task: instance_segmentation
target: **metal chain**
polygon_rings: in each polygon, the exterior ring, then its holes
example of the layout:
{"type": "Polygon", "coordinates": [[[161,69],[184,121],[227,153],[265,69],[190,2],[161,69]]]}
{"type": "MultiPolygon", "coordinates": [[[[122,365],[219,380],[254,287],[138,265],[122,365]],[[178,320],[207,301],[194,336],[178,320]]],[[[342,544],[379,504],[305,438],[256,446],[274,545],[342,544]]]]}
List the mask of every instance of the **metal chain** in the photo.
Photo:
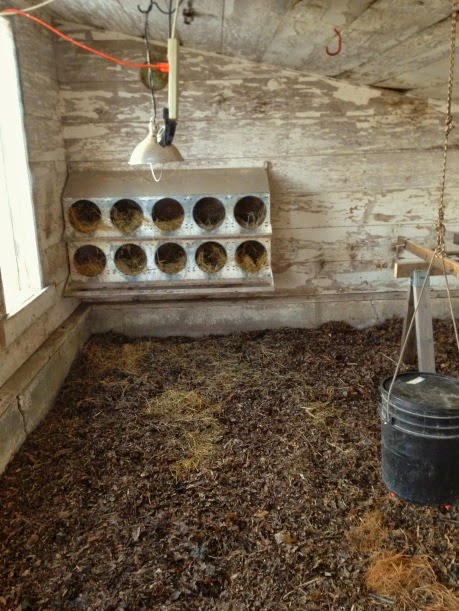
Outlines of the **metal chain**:
{"type": "Polygon", "coordinates": [[[441,183],[440,196],[438,208],[438,216],[435,228],[437,236],[437,244],[435,250],[436,255],[443,258],[446,254],[445,245],[445,226],[444,221],[445,209],[444,202],[446,178],[447,159],[449,134],[454,127],[452,114],[451,110],[453,89],[456,39],[457,21],[457,0],[451,0],[452,5],[451,24],[450,53],[450,57],[448,81],[447,108],[445,122],[444,135],[443,162],[441,183]]]}

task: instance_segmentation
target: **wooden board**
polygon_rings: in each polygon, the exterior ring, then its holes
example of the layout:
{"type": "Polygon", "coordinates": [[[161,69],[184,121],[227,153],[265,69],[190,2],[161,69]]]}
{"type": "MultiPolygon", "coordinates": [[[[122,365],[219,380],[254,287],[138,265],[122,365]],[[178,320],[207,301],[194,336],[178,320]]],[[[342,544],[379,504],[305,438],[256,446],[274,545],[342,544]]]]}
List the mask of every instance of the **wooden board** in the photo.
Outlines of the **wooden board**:
{"type": "MultiPolygon", "coordinates": [[[[19,327],[20,335],[14,343],[6,348],[1,348],[0,369],[0,386],[42,345],[53,331],[67,318],[78,305],[78,301],[73,299],[63,300],[61,296],[63,287],[62,281],[66,278],[68,270],[66,255],[62,258],[62,212],[60,199],[61,191],[67,172],[59,115],[59,94],[54,53],[53,36],[26,19],[13,19],[26,131],[31,184],[37,225],[37,233],[42,267],[43,285],[56,284],[47,292],[46,309],[40,317],[33,308],[21,310],[21,319],[27,321],[19,327]]],[[[5,309],[0,304],[0,317],[5,309]]]]}
{"type": "MultiPolygon", "coordinates": [[[[404,262],[396,261],[394,267],[394,278],[410,278],[414,272],[419,271],[425,271],[429,268],[429,264],[423,261],[411,262],[404,262]]],[[[432,276],[442,276],[443,272],[437,269],[431,269],[430,274],[432,276]]]]}
{"type": "Polygon", "coordinates": [[[405,314],[403,324],[401,343],[401,350],[403,350],[402,361],[404,364],[413,366],[416,362],[416,326],[411,324],[414,313],[415,306],[414,305],[414,296],[412,284],[410,282],[407,293],[407,297],[405,309],[405,314]]]}
{"type": "Polygon", "coordinates": [[[428,372],[435,373],[435,358],[433,334],[433,329],[432,312],[430,302],[430,286],[429,279],[425,277],[425,272],[414,272],[412,281],[413,289],[414,308],[416,311],[415,323],[416,331],[416,341],[418,360],[418,368],[420,372],[428,372]]]}
{"type": "Polygon", "coordinates": [[[445,269],[447,274],[450,274],[456,277],[459,277],[459,262],[446,257],[443,259],[434,255],[434,251],[409,240],[405,240],[404,243],[404,248],[409,252],[426,261],[430,264],[433,257],[434,257],[432,267],[441,270],[445,269]]]}
{"type": "MultiPolygon", "coordinates": [[[[432,142],[441,138],[441,121],[431,118],[416,125],[397,125],[397,120],[390,118],[367,118],[357,121],[331,117],[324,128],[323,119],[286,120],[266,119],[256,124],[253,119],[233,121],[190,120],[182,114],[182,119],[179,124],[174,142],[186,160],[205,153],[208,158],[261,158],[264,150],[273,152],[280,159],[335,153],[339,155],[364,151],[369,153],[393,150],[397,151],[430,149],[432,142]],[[202,134],[205,138],[204,150],[196,148],[196,137],[202,134]],[[394,132],[399,132],[400,138],[395,149],[394,142],[394,132]],[[288,134],[288,138],[282,138],[281,133],[288,134]],[[307,132],[307,139],[301,136],[307,132]]],[[[70,161],[76,161],[89,154],[95,160],[126,158],[126,151],[131,151],[148,133],[148,118],[144,122],[88,123],[84,125],[67,125],[63,131],[70,161]]],[[[50,157],[62,157],[56,141],[56,147],[45,153],[50,157]]],[[[452,146],[459,137],[457,133],[451,140],[452,146]]],[[[39,126],[45,130],[46,126],[42,121],[39,126]]],[[[37,129],[37,141],[41,132],[37,129]]]]}
{"type": "MultiPolygon", "coordinates": [[[[230,78],[228,74],[224,80],[186,80],[181,83],[180,94],[181,122],[193,120],[275,119],[293,120],[324,119],[346,119],[355,123],[365,117],[372,121],[389,122],[400,117],[409,117],[405,127],[415,130],[426,121],[434,122],[442,118],[436,106],[426,101],[365,88],[353,88],[348,92],[330,82],[298,73],[297,75],[248,78],[230,78]],[[287,113],[284,102],[289,99],[287,113]]],[[[83,81],[67,82],[61,85],[62,106],[62,117],[65,124],[79,123],[90,120],[96,123],[105,122],[110,118],[115,121],[144,121],[149,119],[151,107],[150,95],[139,79],[113,78],[109,81],[83,81]]],[[[159,109],[166,104],[166,93],[163,89],[156,95],[159,109]]]]}

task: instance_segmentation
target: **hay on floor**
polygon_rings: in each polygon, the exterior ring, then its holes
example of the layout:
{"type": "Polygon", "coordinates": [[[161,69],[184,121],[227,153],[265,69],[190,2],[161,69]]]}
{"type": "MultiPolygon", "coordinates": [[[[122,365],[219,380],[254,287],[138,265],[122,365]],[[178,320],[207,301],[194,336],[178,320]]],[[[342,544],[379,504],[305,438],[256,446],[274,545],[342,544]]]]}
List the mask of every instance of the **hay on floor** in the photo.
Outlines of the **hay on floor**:
{"type": "Polygon", "coordinates": [[[354,528],[347,533],[347,538],[351,549],[358,552],[369,553],[380,551],[388,535],[388,530],[383,524],[383,517],[381,511],[375,510],[365,515],[358,526],[354,528]]]}
{"type": "Polygon", "coordinates": [[[366,579],[367,586],[370,591],[383,596],[394,597],[408,609],[417,609],[422,608],[426,611],[457,611],[459,607],[459,597],[451,590],[439,582],[427,555],[420,555],[410,556],[403,553],[396,553],[384,552],[374,558],[367,572],[366,579]]]}
{"type": "Polygon", "coordinates": [[[189,471],[196,470],[209,463],[211,456],[216,452],[216,445],[223,433],[223,429],[216,417],[221,410],[220,405],[211,403],[207,398],[195,391],[186,391],[168,390],[147,404],[147,412],[158,420],[158,425],[165,430],[174,459],[171,465],[171,470],[177,477],[189,471]]]}
{"type": "Polygon", "coordinates": [[[151,350],[149,341],[134,343],[115,344],[107,342],[102,344],[95,341],[91,341],[84,347],[84,353],[90,369],[99,377],[105,376],[115,372],[121,372],[127,375],[135,376],[140,374],[145,366],[145,361],[151,350]]]}

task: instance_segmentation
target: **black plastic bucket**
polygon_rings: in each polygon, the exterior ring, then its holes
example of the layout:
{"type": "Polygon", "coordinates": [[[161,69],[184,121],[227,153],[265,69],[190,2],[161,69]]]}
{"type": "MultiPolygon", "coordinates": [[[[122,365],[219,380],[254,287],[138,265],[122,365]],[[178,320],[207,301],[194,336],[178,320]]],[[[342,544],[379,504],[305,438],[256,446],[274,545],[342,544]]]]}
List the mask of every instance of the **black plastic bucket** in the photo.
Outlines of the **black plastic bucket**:
{"type": "Polygon", "coordinates": [[[387,400],[392,378],[388,378],[382,382],[379,409],[381,420],[382,442],[382,478],[388,489],[401,498],[417,503],[429,505],[459,505],[459,380],[454,378],[431,373],[410,373],[398,375],[394,384],[390,395],[389,406],[387,400]]]}

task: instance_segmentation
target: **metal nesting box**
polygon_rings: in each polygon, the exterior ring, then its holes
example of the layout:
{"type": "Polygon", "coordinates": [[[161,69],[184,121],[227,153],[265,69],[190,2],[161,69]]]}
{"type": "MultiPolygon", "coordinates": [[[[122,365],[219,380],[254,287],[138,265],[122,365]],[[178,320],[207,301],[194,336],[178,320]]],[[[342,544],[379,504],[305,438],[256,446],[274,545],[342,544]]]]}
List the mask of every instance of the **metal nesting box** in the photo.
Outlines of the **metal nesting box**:
{"type": "Polygon", "coordinates": [[[94,301],[117,301],[125,299],[229,295],[272,291],[270,199],[267,174],[265,169],[220,169],[216,170],[186,170],[168,174],[157,184],[149,172],[88,172],[71,174],[64,190],[65,235],[68,247],[70,271],[66,294],[94,301]]]}

